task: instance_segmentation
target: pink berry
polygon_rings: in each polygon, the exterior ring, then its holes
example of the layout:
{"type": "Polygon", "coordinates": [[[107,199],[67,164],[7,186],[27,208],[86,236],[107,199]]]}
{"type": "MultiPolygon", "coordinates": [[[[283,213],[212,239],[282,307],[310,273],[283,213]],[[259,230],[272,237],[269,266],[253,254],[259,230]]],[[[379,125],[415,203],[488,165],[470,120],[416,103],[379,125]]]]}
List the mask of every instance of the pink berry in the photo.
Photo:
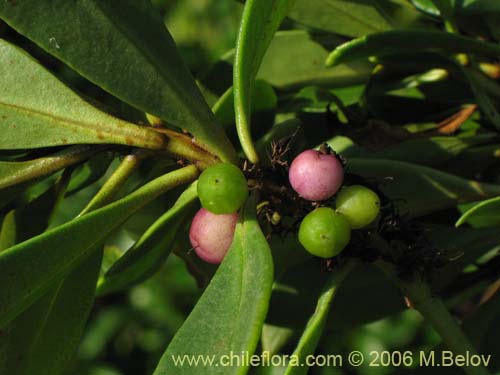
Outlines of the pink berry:
{"type": "Polygon", "coordinates": [[[324,154],[315,150],[306,150],[298,155],[293,161],[289,170],[289,180],[292,187],[302,198],[312,201],[318,201],[325,200],[333,196],[340,188],[343,182],[344,174],[343,167],[339,160],[334,155],[324,154]]]}
{"type": "Polygon", "coordinates": [[[214,214],[202,207],[194,217],[190,228],[189,235],[190,241],[197,255],[202,259],[207,262],[216,264],[221,263],[232,243],[236,224],[238,219],[238,213],[228,214],[214,214]]]}

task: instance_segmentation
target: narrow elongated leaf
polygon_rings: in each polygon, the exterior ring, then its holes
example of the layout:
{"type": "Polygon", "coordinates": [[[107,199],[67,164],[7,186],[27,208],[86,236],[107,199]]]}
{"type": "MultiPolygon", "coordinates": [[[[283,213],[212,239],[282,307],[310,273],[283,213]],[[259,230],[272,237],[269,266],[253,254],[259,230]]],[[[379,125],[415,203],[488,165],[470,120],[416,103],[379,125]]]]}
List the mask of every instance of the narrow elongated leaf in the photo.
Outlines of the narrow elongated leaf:
{"type": "MultiPolygon", "coordinates": [[[[4,328],[4,334],[0,336],[0,373],[16,375],[59,375],[68,362],[76,348],[94,297],[96,281],[100,269],[101,251],[96,251],[63,281],[58,280],[43,297],[38,300],[4,328]]],[[[59,180],[44,193],[26,205],[17,209],[7,216],[7,222],[11,223],[12,235],[9,247],[26,239],[37,235],[45,230],[59,199],[63,195],[71,173],[66,171],[59,180]]],[[[0,250],[7,244],[0,244],[0,250]]],[[[4,224],[1,234],[6,229],[4,224]]]]}
{"type": "Polygon", "coordinates": [[[449,53],[469,53],[496,56],[500,56],[500,46],[493,44],[454,34],[430,31],[399,31],[390,31],[364,36],[344,44],[336,48],[328,57],[326,62],[328,66],[333,66],[358,59],[364,59],[374,56],[381,56],[405,53],[411,53],[417,50],[421,51],[440,50],[449,53]]]}
{"type": "Polygon", "coordinates": [[[252,163],[256,163],[259,159],[253,145],[250,131],[251,99],[254,81],[263,57],[276,31],[295,0],[248,0],[245,4],[237,42],[235,55],[233,84],[234,90],[234,100],[237,131],[244,153],[252,163]]]}
{"type": "MultiPolygon", "coordinates": [[[[45,295],[22,313],[4,329],[9,332],[5,346],[8,352],[5,373],[24,375],[58,375],[63,373],[77,348],[94,299],[97,279],[100,272],[103,252],[101,244],[97,244],[94,249],[89,251],[90,255],[62,280],[56,280],[45,295]]],[[[44,229],[38,225],[33,226],[23,225],[25,220],[17,219],[22,229],[29,227],[28,237],[34,236],[44,229]]],[[[43,221],[44,216],[50,217],[52,215],[43,215],[43,211],[20,216],[44,223],[48,223],[48,219],[43,221]]],[[[67,182],[69,173],[65,171],[61,180],[57,185],[67,182]]],[[[30,204],[29,210],[37,209],[37,199],[30,204]]],[[[58,188],[56,192],[59,197],[64,195],[64,189],[58,188]]],[[[116,181],[113,176],[106,182],[116,181]]],[[[22,210],[21,214],[25,213],[27,208],[22,210]]],[[[27,234],[25,229],[22,234],[27,234]]]]}
{"type": "MultiPolygon", "coordinates": [[[[34,41],[44,49],[66,63],[85,77],[119,98],[145,112],[159,116],[169,123],[188,130],[195,136],[198,143],[225,160],[233,160],[234,151],[221,129],[215,122],[214,118],[177,50],[174,42],[149,0],[114,0],[108,1],[88,0],[73,2],[61,0],[0,2],[0,17],[13,28],[34,41]]],[[[5,68],[11,73],[13,68],[6,63],[5,68]]],[[[38,95],[49,96],[49,92],[41,91],[38,95]]],[[[12,74],[13,80],[19,78],[16,74],[12,74]]],[[[132,141],[136,142],[134,135],[132,141]]]]}
{"type": "Polygon", "coordinates": [[[222,355],[232,352],[236,353],[247,352],[251,355],[256,348],[266,314],[270,297],[273,277],[273,265],[269,247],[255,217],[255,200],[250,198],[237,225],[233,245],[197,304],[164,353],[154,375],[179,374],[245,374],[248,368],[244,366],[225,367],[221,366],[193,366],[176,364],[175,360],[186,355],[213,355],[217,364],[222,355]]]}
{"type": "Polygon", "coordinates": [[[457,220],[456,225],[457,227],[467,222],[473,224],[479,220],[482,225],[480,226],[500,226],[500,197],[494,197],[496,198],[489,199],[479,203],[470,208],[457,220]]]}
{"type": "Polygon", "coordinates": [[[409,163],[379,159],[353,159],[348,162],[350,170],[366,178],[375,178],[382,192],[398,205],[402,214],[407,214],[411,217],[417,217],[455,206],[456,204],[474,201],[500,195],[500,185],[485,184],[465,179],[430,168],[409,163]]]}
{"type": "MultiPolygon", "coordinates": [[[[14,149],[33,148],[72,144],[93,143],[91,144],[110,143],[157,149],[163,147],[165,142],[163,137],[153,130],[131,124],[104,113],[88,103],[68,88],[25,52],[5,41],[0,39],[0,85],[2,89],[0,93],[0,129],[2,133],[0,140],[0,149],[14,149]]],[[[1,3],[0,8],[5,7],[8,3],[1,3]]]]}
{"type": "MultiPolygon", "coordinates": [[[[252,94],[251,105],[251,130],[253,137],[257,138],[262,135],[273,126],[277,107],[277,97],[271,85],[265,81],[256,79],[252,94]]],[[[224,128],[230,140],[235,143],[239,143],[235,123],[234,100],[233,89],[231,86],[219,99],[213,106],[212,109],[215,115],[224,128]]]]}
{"type": "Polygon", "coordinates": [[[172,208],[154,222],[148,229],[139,239],[106,273],[98,288],[98,294],[105,294],[129,287],[138,283],[144,280],[153,274],[162,266],[164,261],[170,253],[175,241],[175,237],[179,228],[184,222],[187,213],[193,202],[197,198],[196,184],[192,184],[187,190],[183,192],[172,208]]]}
{"type": "Polygon", "coordinates": [[[417,138],[411,139],[397,143],[373,154],[376,158],[396,160],[419,164],[430,165],[441,165],[450,159],[458,155],[464,151],[474,146],[482,145],[494,140],[495,135],[485,135],[469,137],[445,136],[437,136],[426,138],[417,138]]]}
{"type": "Polygon", "coordinates": [[[77,347],[94,299],[95,289],[101,263],[102,247],[90,252],[86,259],[63,280],[58,281],[52,285],[50,291],[21,314],[4,328],[5,333],[0,339],[0,372],[13,375],[56,375],[63,374],[77,347]]]}
{"type": "Polygon", "coordinates": [[[291,19],[312,28],[344,35],[354,37],[390,30],[396,28],[424,27],[422,14],[406,2],[397,0],[359,0],[355,1],[341,0],[316,0],[312,2],[308,0],[297,0],[289,15],[291,19]]]}
{"type": "Polygon", "coordinates": [[[92,156],[98,149],[94,146],[75,146],[62,151],[53,155],[40,158],[28,161],[16,162],[0,162],[0,189],[34,180],[46,176],[66,167],[82,161],[92,156]]]}
{"type": "MultiPolygon", "coordinates": [[[[257,77],[264,80],[281,89],[291,89],[308,85],[327,85],[331,87],[345,87],[363,83],[367,81],[373,68],[372,64],[366,61],[357,61],[353,63],[339,65],[336,69],[327,69],[324,64],[329,52],[322,44],[332,45],[332,37],[314,37],[307,32],[302,30],[277,31],[263,58],[257,77]]],[[[203,84],[210,90],[220,96],[232,85],[232,66],[234,58],[234,52],[230,51],[210,69],[203,80],[203,84]]],[[[335,42],[338,38],[333,38],[336,46],[341,41],[335,42]]]]}
{"type": "Polygon", "coordinates": [[[322,333],[323,333],[332,302],[338,289],[347,275],[356,264],[350,263],[339,269],[335,269],[325,284],[316,305],[316,309],[310,318],[296,348],[293,353],[298,358],[300,365],[289,365],[285,372],[285,375],[303,375],[307,374],[309,367],[304,365],[305,359],[309,356],[314,354],[322,333]]]}
{"type": "Polygon", "coordinates": [[[136,211],[161,194],[173,187],[193,180],[198,174],[197,168],[191,165],[167,174],[152,181],[126,197],[111,204],[51,230],[29,240],[14,246],[0,253],[0,284],[10,286],[0,290],[0,327],[4,326],[38,298],[55,282],[77,266],[107,235],[111,231],[119,226],[136,211]]]}
{"type": "Polygon", "coordinates": [[[372,65],[364,61],[357,61],[353,63],[343,64],[333,69],[326,68],[323,63],[328,56],[328,52],[321,42],[328,43],[328,40],[317,40],[305,31],[298,30],[282,31],[277,32],[266,53],[257,76],[282,89],[287,89],[309,85],[327,85],[331,87],[343,87],[366,82],[372,70],[372,65]]]}

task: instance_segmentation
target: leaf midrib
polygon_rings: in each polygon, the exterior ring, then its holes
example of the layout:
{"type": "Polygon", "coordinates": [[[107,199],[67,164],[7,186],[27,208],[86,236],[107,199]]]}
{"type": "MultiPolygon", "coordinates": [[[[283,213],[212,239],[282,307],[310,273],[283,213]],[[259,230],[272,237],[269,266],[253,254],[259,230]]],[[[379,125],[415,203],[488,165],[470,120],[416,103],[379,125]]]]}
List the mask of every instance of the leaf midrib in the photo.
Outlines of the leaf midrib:
{"type": "MultiPolygon", "coordinates": [[[[129,34],[127,29],[123,27],[109,16],[104,9],[100,6],[99,1],[91,1],[99,11],[119,32],[128,42],[130,42],[139,53],[139,56],[143,57],[160,75],[162,79],[168,82],[168,86],[173,87],[176,94],[174,97],[176,98],[180,97],[180,103],[191,103],[190,98],[186,96],[184,91],[180,85],[179,86],[175,80],[170,80],[168,76],[164,74],[162,66],[156,62],[156,58],[153,57],[146,48],[142,48],[140,43],[137,43],[135,39],[129,34]]],[[[200,113],[197,111],[191,111],[191,114],[196,114],[194,117],[200,120],[200,113]]],[[[172,124],[174,125],[182,127],[182,124],[172,124]]],[[[190,106],[191,109],[197,107],[196,105],[194,106],[190,106]]],[[[201,116],[202,119],[205,116],[201,116]]]]}
{"type": "MultiPolygon", "coordinates": [[[[69,126],[74,129],[84,130],[83,131],[88,134],[93,135],[95,134],[98,139],[97,133],[101,134],[102,138],[110,137],[109,141],[114,138],[112,132],[106,128],[94,129],[91,127],[102,125],[102,123],[95,123],[82,121],[56,115],[49,112],[45,112],[31,108],[21,106],[6,102],[0,100],[0,106],[8,109],[12,109],[23,114],[26,114],[31,117],[49,118],[49,122],[65,126],[69,126]]],[[[137,134],[133,134],[127,131],[126,134],[117,132],[115,135],[120,137],[133,135],[136,140],[138,138],[151,144],[156,142],[152,136],[151,138],[143,137],[140,133],[149,131],[146,129],[133,124],[123,121],[123,124],[119,124],[114,130],[123,129],[121,125],[137,126],[137,130],[141,130],[137,134]]],[[[157,148],[161,148],[165,143],[161,134],[153,134],[163,141],[157,148]]],[[[115,143],[113,142],[104,142],[107,140],[103,138],[103,142],[97,142],[100,143],[115,143]]],[[[120,122],[123,120],[116,119],[120,122]]]]}

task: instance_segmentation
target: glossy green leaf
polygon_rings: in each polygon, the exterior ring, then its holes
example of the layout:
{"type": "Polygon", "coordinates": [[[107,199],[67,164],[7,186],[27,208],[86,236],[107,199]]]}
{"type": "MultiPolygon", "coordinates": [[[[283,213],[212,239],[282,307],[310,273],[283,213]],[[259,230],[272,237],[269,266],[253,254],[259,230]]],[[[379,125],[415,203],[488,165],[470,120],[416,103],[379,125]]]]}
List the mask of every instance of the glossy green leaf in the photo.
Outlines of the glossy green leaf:
{"type": "Polygon", "coordinates": [[[500,46],[490,43],[454,34],[430,31],[390,31],[364,36],[344,44],[336,48],[328,57],[326,62],[329,67],[359,59],[365,59],[374,56],[381,56],[405,53],[411,53],[417,50],[421,51],[438,50],[449,53],[469,53],[496,56],[500,56],[500,46]]]}
{"type": "Polygon", "coordinates": [[[83,216],[3,251],[0,255],[0,284],[11,286],[0,290],[0,327],[4,326],[38,298],[55,282],[77,266],[111,231],[119,226],[136,211],[163,193],[175,186],[186,183],[194,179],[198,174],[197,168],[191,165],[167,174],[150,182],[128,196],[100,209],[83,216]]]}
{"type": "Polygon", "coordinates": [[[306,85],[327,85],[331,87],[343,87],[366,82],[372,70],[371,64],[363,61],[339,65],[336,69],[329,69],[324,66],[324,62],[328,56],[328,52],[321,42],[331,44],[328,39],[323,40],[314,38],[305,31],[295,30],[291,31],[279,31],[273,39],[263,60],[257,77],[264,79],[273,85],[283,89],[290,89],[298,86],[302,87],[306,85]]]}
{"type": "Polygon", "coordinates": [[[353,158],[348,161],[349,171],[370,179],[375,179],[381,191],[394,201],[399,208],[401,214],[407,214],[411,217],[421,216],[452,207],[459,203],[469,202],[500,195],[500,186],[468,180],[430,168],[409,163],[379,159],[359,159],[353,158]]]}
{"type": "Polygon", "coordinates": [[[238,367],[230,367],[175,365],[173,356],[183,357],[185,355],[204,355],[215,356],[217,362],[222,355],[232,352],[237,353],[244,351],[252,355],[257,345],[268,307],[273,277],[272,257],[266,240],[258,225],[255,215],[256,199],[250,198],[237,225],[233,243],[227,255],[193,310],[169,345],[153,375],[176,374],[245,374],[249,368],[244,366],[238,367]]]}
{"type": "Polygon", "coordinates": [[[294,21],[312,28],[352,37],[356,37],[397,28],[429,27],[423,23],[425,17],[405,1],[397,0],[359,0],[355,1],[339,0],[317,0],[313,2],[309,0],[297,0],[289,15],[294,21]]]}
{"type": "MultiPolygon", "coordinates": [[[[72,144],[93,143],[91,144],[110,143],[156,149],[162,148],[165,142],[163,137],[153,130],[131,124],[104,113],[88,103],[62,83],[25,52],[5,41],[0,39],[0,84],[3,89],[0,94],[0,129],[2,133],[0,140],[0,149],[13,149],[34,148],[72,144]]],[[[11,3],[1,3],[0,8],[5,7],[11,3]]]]}
{"type": "Polygon", "coordinates": [[[234,102],[236,118],[236,126],[241,145],[245,154],[250,162],[257,163],[259,158],[254,148],[250,130],[251,100],[254,81],[265,53],[275,33],[295,0],[248,0],[245,4],[239,31],[235,54],[233,83],[234,91],[234,102]]]}
{"type": "MultiPolygon", "coordinates": [[[[9,325],[14,325],[11,336],[15,339],[21,337],[25,342],[20,347],[26,347],[27,351],[23,356],[23,363],[16,362],[19,374],[61,375],[72,358],[77,348],[94,300],[97,280],[100,273],[103,253],[103,244],[96,244],[94,249],[90,250],[88,258],[71,271],[63,280],[57,280],[50,288],[46,295],[27,309],[9,325]],[[37,321],[35,329],[31,330],[31,334],[26,335],[22,328],[26,322],[37,321]],[[20,318],[22,322],[17,322],[20,318]]],[[[118,168],[99,191],[106,190],[109,197],[112,193],[108,190],[110,185],[115,185],[115,191],[120,185],[120,178],[124,173],[117,173],[118,168]]],[[[87,211],[100,207],[97,203],[86,207],[87,211]]],[[[128,166],[130,158],[126,157],[122,163],[128,166]]],[[[132,167],[139,158],[132,157],[132,167]]],[[[64,191],[59,190],[59,195],[64,195],[64,191]]],[[[102,203],[102,199],[98,199],[98,203],[102,203]]],[[[66,170],[63,178],[67,174],[66,170]]]]}
{"type": "Polygon", "coordinates": [[[171,209],[170,209],[153,223],[139,239],[105,274],[98,287],[97,294],[105,294],[130,287],[143,281],[156,272],[163,264],[173,247],[179,227],[185,222],[186,216],[190,208],[197,197],[196,184],[192,184],[189,188],[184,191],[171,209]]]}
{"type": "Polygon", "coordinates": [[[470,208],[457,220],[456,225],[457,227],[465,223],[469,223],[473,225],[479,221],[482,226],[500,226],[500,197],[496,197],[491,199],[483,201],[477,204],[470,208]]]}
{"type": "Polygon", "coordinates": [[[14,162],[0,162],[0,189],[4,189],[11,186],[28,182],[51,174],[59,170],[87,159],[96,153],[96,148],[91,146],[74,146],[52,155],[28,161],[14,162]]]}
{"type": "MultiPolygon", "coordinates": [[[[323,44],[334,46],[342,42],[339,38],[313,36],[304,30],[290,30],[288,31],[278,31],[271,42],[263,58],[257,77],[268,82],[272,85],[281,89],[291,89],[308,85],[327,85],[331,87],[344,87],[364,83],[368,80],[373,68],[371,64],[365,61],[357,61],[353,63],[339,65],[336,69],[328,69],[323,65],[328,55],[328,51],[323,44]]],[[[222,57],[222,59],[212,66],[203,80],[205,87],[212,92],[220,96],[231,86],[232,78],[232,65],[235,54],[231,51],[222,57]]]]}
{"type": "MultiPolygon", "coordinates": [[[[80,337],[94,297],[96,281],[100,269],[101,251],[96,251],[63,280],[55,282],[47,293],[3,328],[4,334],[0,336],[0,372],[14,375],[61,374],[78,345],[80,337]]],[[[4,221],[0,238],[5,228],[6,221],[11,223],[12,234],[10,246],[42,233],[47,227],[53,212],[59,200],[63,195],[71,173],[66,171],[58,181],[44,193],[27,204],[14,210],[4,221]]],[[[0,244],[0,250],[6,244],[0,244]]]]}
{"type": "Polygon", "coordinates": [[[347,275],[356,264],[352,262],[333,270],[332,273],[325,284],[318,300],[314,312],[310,318],[302,335],[293,353],[299,360],[300,366],[288,366],[284,374],[287,375],[306,375],[310,367],[304,365],[305,361],[307,357],[314,354],[324,329],[330,310],[332,302],[335,297],[337,291],[347,275]]]}
{"type": "MultiPolygon", "coordinates": [[[[124,0],[100,1],[90,0],[69,3],[63,0],[55,0],[35,2],[24,0],[13,2],[1,2],[0,7],[0,17],[16,30],[34,41],[44,49],[66,63],[82,75],[117,97],[145,112],[156,115],[169,123],[190,131],[199,143],[225,160],[233,160],[235,156],[233,149],[221,129],[216,123],[213,115],[198,89],[194,80],[182,60],[170,35],[149,1],[145,0],[124,0]]],[[[132,136],[131,142],[138,142],[138,136],[132,136]]],[[[108,121],[99,121],[114,129],[108,121]]],[[[10,65],[2,63],[11,73],[10,65]]],[[[42,94],[49,96],[49,92],[44,90],[42,94]]],[[[32,87],[30,83],[22,87],[32,87]]],[[[60,106],[64,114],[68,112],[60,106]]],[[[30,80],[31,74],[25,77],[30,80]]],[[[8,58],[2,61],[9,62],[8,58]]]]}
{"type": "Polygon", "coordinates": [[[437,136],[426,138],[421,138],[411,139],[397,143],[373,154],[373,157],[384,159],[389,159],[427,165],[442,165],[449,160],[474,146],[479,146],[494,140],[494,134],[489,135],[485,134],[484,135],[468,137],[446,136],[437,136]]]}
{"type": "Polygon", "coordinates": [[[102,248],[96,249],[63,280],[59,280],[51,286],[50,291],[12,321],[3,329],[5,333],[0,338],[0,372],[13,375],[60,375],[64,373],[78,346],[89,313],[93,303],[97,279],[100,269],[102,253],[102,248]]]}

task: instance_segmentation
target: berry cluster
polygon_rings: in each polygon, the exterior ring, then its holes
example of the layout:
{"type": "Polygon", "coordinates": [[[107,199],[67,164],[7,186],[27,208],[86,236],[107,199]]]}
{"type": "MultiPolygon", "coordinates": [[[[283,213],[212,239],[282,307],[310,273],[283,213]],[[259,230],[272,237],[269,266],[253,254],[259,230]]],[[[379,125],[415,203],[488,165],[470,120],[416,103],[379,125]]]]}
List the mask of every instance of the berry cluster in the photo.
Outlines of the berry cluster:
{"type": "MultiPolygon", "coordinates": [[[[315,202],[316,208],[306,214],[301,221],[298,233],[299,242],[309,253],[322,258],[330,258],[341,252],[349,242],[351,237],[351,230],[363,228],[371,224],[379,214],[380,200],[376,193],[362,185],[344,186],[344,167],[335,154],[326,151],[306,150],[298,155],[291,164],[288,173],[288,177],[291,187],[303,200],[315,202]],[[319,202],[330,202],[331,197],[335,197],[334,208],[323,205],[319,202]]],[[[246,179],[241,170],[232,164],[220,163],[206,169],[200,176],[197,189],[202,208],[196,214],[192,222],[189,234],[191,243],[197,255],[205,261],[216,264],[221,262],[231,245],[238,216],[237,212],[248,196],[248,188],[246,179]]]]}
{"type": "Polygon", "coordinates": [[[360,185],[355,185],[341,188],[344,181],[344,170],[342,164],[335,155],[315,150],[307,150],[298,155],[293,161],[289,170],[289,180],[292,187],[302,198],[311,201],[325,201],[337,194],[335,201],[335,210],[329,207],[319,207],[308,213],[301,222],[298,235],[299,241],[307,251],[314,255],[324,258],[330,258],[341,252],[350,241],[351,229],[359,229],[365,227],[374,221],[380,211],[380,199],[372,190],[360,185]]]}

